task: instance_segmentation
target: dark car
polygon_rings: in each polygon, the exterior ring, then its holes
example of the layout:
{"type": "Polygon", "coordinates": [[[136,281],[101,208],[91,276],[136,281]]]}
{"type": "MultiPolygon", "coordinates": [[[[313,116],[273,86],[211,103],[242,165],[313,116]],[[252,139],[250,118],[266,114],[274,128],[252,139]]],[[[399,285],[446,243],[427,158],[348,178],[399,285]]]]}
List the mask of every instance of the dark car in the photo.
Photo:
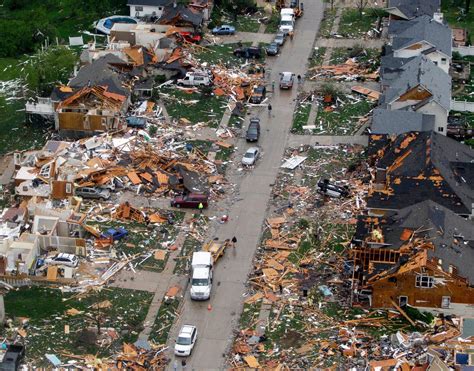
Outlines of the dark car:
{"type": "Polygon", "coordinates": [[[322,181],[320,180],[317,184],[319,193],[335,198],[339,198],[346,197],[349,195],[349,188],[346,186],[339,186],[335,184],[331,183],[330,183],[328,179],[323,179],[322,181]]]}
{"type": "Polygon", "coordinates": [[[278,54],[279,50],[279,45],[275,42],[273,42],[267,46],[265,50],[266,50],[267,55],[272,56],[274,56],[278,54]]]}
{"type": "Polygon", "coordinates": [[[171,206],[179,208],[183,207],[184,208],[199,208],[199,204],[203,203],[202,204],[204,209],[208,207],[208,196],[204,194],[199,194],[189,193],[191,194],[176,196],[171,202],[171,206]]]}
{"type": "Polygon", "coordinates": [[[247,58],[260,59],[262,56],[262,49],[259,47],[240,47],[242,48],[238,48],[233,51],[233,54],[238,57],[247,58]]]}
{"type": "Polygon", "coordinates": [[[250,121],[246,134],[246,140],[249,142],[254,142],[258,141],[260,133],[260,120],[257,118],[252,118],[250,121]]]}
{"type": "Polygon", "coordinates": [[[258,85],[256,86],[255,86],[252,92],[250,97],[249,102],[255,104],[259,104],[265,99],[266,95],[266,87],[263,85],[258,85]]]}
{"type": "Polygon", "coordinates": [[[3,359],[0,363],[0,370],[10,371],[14,371],[18,370],[21,362],[25,355],[25,347],[20,344],[10,344],[7,349],[3,359]]]}

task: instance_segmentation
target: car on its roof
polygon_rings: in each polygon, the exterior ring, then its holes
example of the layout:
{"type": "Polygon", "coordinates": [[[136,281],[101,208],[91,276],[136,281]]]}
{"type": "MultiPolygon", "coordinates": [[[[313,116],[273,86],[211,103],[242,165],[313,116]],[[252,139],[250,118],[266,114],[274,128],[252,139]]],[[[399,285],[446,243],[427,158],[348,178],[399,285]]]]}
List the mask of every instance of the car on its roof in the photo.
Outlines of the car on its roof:
{"type": "Polygon", "coordinates": [[[272,56],[274,56],[278,54],[279,50],[279,46],[275,41],[271,43],[265,48],[267,55],[272,56]]]}
{"type": "Polygon", "coordinates": [[[77,267],[79,262],[77,256],[73,254],[63,253],[59,253],[53,256],[45,258],[45,264],[50,265],[62,265],[72,267],[77,267]]]}
{"type": "Polygon", "coordinates": [[[174,353],[177,356],[188,356],[190,355],[195,344],[197,339],[197,327],[192,325],[184,324],[178,334],[178,336],[175,342],[174,353]]]}
{"type": "Polygon", "coordinates": [[[230,25],[220,25],[222,26],[218,26],[212,29],[212,34],[219,35],[231,35],[235,34],[235,27],[234,27],[230,25]]]}
{"type": "Polygon", "coordinates": [[[280,46],[281,46],[285,43],[286,39],[286,34],[283,32],[278,32],[275,37],[274,42],[275,43],[280,46]]]}
{"type": "Polygon", "coordinates": [[[253,89],[251,95],[249,99],[249,102],[255,104],[259,104],[265,99],[266,95],[266,87],[263,85],[256,85],[253,89]]]}
{"type": "Polygon", "coordinates": [[[248,166],[255,165],[260,153],[260,151],[258,147],[252,147],[248,149],[247,150],[242,159],[242,164],[248,166]]]}
{"type": "Polygon", "coordinates": [[[295,74],[291,72],[284,72],[280,73],[280,83],[279,85],[280,89],[290,89],[293,87],[294,79],[295,74]]]}

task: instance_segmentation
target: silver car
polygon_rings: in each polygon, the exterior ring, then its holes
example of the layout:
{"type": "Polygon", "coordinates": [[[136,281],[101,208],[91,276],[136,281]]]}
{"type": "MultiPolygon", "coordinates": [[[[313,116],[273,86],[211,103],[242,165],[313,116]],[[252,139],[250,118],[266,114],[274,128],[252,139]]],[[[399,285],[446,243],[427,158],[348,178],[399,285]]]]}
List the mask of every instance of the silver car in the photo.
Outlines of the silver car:
{"type": "Polygon", "coordinates": [[[110,198],[110,191],[107,189],[102,189],[90,187],[82,187],[76,189],[75,194],[83,198],[107,200],[110,198]]]}
{"type": "Polygon", "coordinates": [[[279,46],[281,46],[285,43],[286,39],[286,34],[282,32],[278,32],[275,37],[274,42],[275,43],[279,46]]]}
{"type": "Polygon", "coordinates": [[[247,150],[242,159],[242,164],[246,166],[250,166],[255,164],[260,154],[260,152],[259,148],[255,147],[252,147],[247,150]]]}

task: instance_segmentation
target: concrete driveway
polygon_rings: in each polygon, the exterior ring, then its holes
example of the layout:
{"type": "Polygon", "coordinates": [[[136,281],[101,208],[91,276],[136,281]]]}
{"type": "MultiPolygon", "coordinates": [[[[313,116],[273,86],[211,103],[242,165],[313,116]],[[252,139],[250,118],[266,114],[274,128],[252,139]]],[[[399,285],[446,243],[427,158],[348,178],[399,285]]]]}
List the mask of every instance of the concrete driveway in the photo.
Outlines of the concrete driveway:
{"type": "MultiPolygon", "coordinates": [[[[252,265],[252,260],[260,240],[261,231],[272,187],[277,175],[292,123],[292,119],[297,92],[296,83],[292,91],[276,91],[271,100],[273,117],[269,117],[266,108],[260,108],[260,116],[262,127],[262,134],[259,144],[264,152],[255,168],[249,171],[243,176],[233,167],[230,172],[230,181],[240,184],[238,197],[230,195],[238,200],[233,203],[229,211],[230,220],[216,229],[215,237],[222,239],[237,237],[237,247],[226,252],[225,256],[217,263],[214,275],[214,285],[211,300],[207,302],[195,302],[190,300],[188,293],[179,319],[170,333],[169,342],[171,355],[178,328],[184,323],[196,325],[198,329],[198,341],[191,357],[186,358],[187,369],[200,370],[223,369],[225,360],[225,354],[232,342],[234,330],[243,306],[243,296],[246,290],[245,284],[252,265]],[[208,310],[209,303],[213,309],[208,310]]],[[[319,26],[323,11],[322,1],[318,0],[309,2],[305,2],[305,15],[297,21],[296,35],[293,41],[288,40],[280,56],[275,58],[268,58],[267,72],[271,74],[270,81],[275,80],[278,87],[278,72],[290,71],[303,76],[319,26]]],[[[239,150],[235,158],[236,162],[240,161],[241,155],[250,146],[241,138],[238,143],[239,150]]],[[[174,360],[172,355],[172,361],[168,368],[172,369],[174,360]]]]}

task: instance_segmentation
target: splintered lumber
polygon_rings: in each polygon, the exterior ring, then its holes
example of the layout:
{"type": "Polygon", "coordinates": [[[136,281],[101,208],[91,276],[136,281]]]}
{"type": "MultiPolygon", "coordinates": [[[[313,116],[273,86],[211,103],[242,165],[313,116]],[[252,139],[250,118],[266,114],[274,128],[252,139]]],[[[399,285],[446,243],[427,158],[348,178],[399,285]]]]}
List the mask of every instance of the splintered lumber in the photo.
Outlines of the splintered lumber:
{"type": "Polygon", "coordinates": [[[244,361],[246,362],[249,367],[254,368],[258,368],[261,366],[255,357],[250,355],[251,356],[247,356],[243,357],[244,361]]]}
{"type": "Polygon", "coordinates": [[[127,176],[134,185],[137,185],[142,183],[140,179],[137,174],[138,173],[133,172],[129,172],[127,175],[127,176]]]}
{"type": "Polygon", "coordinates": [[[260,292],[257,292],[257,293],[248,298],[243,302],[246,304],[252,304],[263,298],[264,295],[260,292]]]}
{"type": "Polygon", "coordinates": [[[393,299],[390,299],[391,304],[405,317],[412,326],[416,327],[416,326],[415,322],[411,319],[401,307],[397,304],[395,302],[393,299]]]}
{"type": "Polygon", "coordinates": [[[363,87],[364,86],[360,86],[356,85],[358,86],[354,86],[350,89],[353,91],[366,96],[370,99],[376,101],[380,99],[381,93],[375,90],[363,87]]]}
{"type": "Polygon", "coordinates": [[[265,247],[268,248],[278,249],[285,250],[293,250],[295,249],[289,246],[285,243],[280,241],[274,240],[266,240],[265,243],[265,247]]]}

